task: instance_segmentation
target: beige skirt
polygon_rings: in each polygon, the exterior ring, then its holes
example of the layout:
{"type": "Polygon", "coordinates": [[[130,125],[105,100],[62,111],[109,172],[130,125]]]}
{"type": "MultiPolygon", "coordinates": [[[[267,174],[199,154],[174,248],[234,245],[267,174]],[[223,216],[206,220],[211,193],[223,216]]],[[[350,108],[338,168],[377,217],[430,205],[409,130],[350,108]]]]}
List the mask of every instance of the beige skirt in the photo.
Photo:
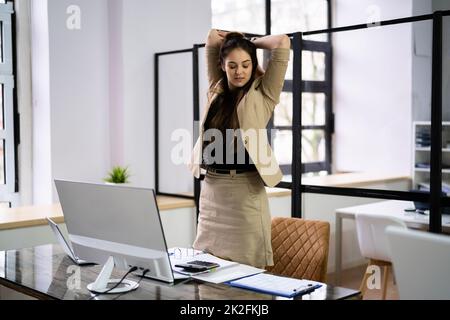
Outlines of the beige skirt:
{"type": "Polygon", "coordinates": [[[257,171],[237,174],[221,174],[208,172],[202,184],[200,199],[199,217],[196,240],[193,248],[205,251],[222,258],[258,267],[273,266],[273,256],[271,244],[271,218],[268,200],[263,181],[257,171]]]}

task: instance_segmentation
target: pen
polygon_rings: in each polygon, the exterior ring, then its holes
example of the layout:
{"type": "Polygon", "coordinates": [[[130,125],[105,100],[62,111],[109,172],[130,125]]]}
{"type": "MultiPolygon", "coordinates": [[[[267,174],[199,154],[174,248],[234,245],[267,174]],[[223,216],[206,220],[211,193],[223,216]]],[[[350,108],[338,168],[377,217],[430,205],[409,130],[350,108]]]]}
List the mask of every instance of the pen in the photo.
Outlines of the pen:
{"type": "Polygon", "coordinates": [[[293,289],[294,292],[298,292],[303,294],[307,294],[312,292],[316,290],[315,289],[319,288],[322,285],[317,285],[309,284],[304,286],[303,286],[293,289]]]}
{"type": "Polygon", "coordinates": [[[312,285],[310,284],[306,285],[304,285],[297,288],[294,288],[293,291],[296,292],[302,291],[306,289],[312,285]]]}

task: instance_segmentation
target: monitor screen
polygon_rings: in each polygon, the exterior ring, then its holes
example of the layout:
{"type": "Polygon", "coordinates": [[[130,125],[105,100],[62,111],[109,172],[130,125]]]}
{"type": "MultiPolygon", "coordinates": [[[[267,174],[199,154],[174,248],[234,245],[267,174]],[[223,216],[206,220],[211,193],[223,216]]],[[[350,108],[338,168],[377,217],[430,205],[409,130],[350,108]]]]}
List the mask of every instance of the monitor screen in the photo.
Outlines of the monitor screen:
{"type": "Polygon", "coordinates": [[[163,229],[153,189],[139,188],[122,185],[112,185],[55,180],[56,186],[63,212],[71,244],[76,255],[81,259],[101,264],[105,264],[109,257],[113,257],[115,266],[122,269],[127,270],[135,266],[141,270],[150,269],[145,276],[168,282],[173,282],[174,278],[169,258],[163,229]]]}

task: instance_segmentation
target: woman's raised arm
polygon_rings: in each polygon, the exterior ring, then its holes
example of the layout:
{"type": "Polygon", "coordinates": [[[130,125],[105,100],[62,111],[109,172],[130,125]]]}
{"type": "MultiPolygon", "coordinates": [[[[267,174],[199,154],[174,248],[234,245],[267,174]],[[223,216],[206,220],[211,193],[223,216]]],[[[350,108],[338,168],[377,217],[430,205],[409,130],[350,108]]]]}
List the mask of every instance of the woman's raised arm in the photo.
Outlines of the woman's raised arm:
{"type": "Polygon", "coordinates": [[[227,32],[215,29],[211,29],[208,33],[206,41],[206,46],[209,47],[215,47],[219,49],[222,44],[227,33],[227,32]]]}
{"type": "Polygon", "coordinates": [[[289,49],[291,44],[290,39],[287,35],[283,34],[284,35],[270,35],[258,38],[252,38],[252,42],[256,45],[257,48],[270,50],[278,48],[285,48],[289,49]]]}
{"type": "Polygon", "coordinates": [[[211,29],[208,33],[206,41],[206,47],[207,71],[209,87],[211,88],[216,82],[220,80],[222,76],[222,72],[220,64],[219,54],[221,46],[227,33],[227,32],[222,31],[214,29],[211,29]]]}
{"type": "Polygon", "coordinates": [[[268,65],[261,82],[261,88],[266,97],[269,98],[270,103],[269,104],[271,111],[279,102],[279,98],[283,87],[285,75],[287,68],[289,59],[291,42],[289,37],[286,35],[270,35],[259,38],[253,38],[252,41],[256,46],[258,48],[271,50],[271,57],[268,65]]]}

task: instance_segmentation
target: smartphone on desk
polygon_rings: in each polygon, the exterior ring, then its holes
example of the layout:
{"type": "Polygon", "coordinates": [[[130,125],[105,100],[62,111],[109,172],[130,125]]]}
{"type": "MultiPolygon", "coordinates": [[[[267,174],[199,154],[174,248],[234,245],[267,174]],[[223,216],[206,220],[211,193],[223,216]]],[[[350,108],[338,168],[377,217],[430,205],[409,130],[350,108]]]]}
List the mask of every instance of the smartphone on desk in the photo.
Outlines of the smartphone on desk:
{"type": "Polygon", "coordinates": [[[205,271],[219,267],[220,265],[216,263],[204,261],[200,261],[196,260],[195,261],[191,261],[186,263],[176,264],[175,267],[183,268],[185,271],[190,272],[198,272],[205,271]]]}

